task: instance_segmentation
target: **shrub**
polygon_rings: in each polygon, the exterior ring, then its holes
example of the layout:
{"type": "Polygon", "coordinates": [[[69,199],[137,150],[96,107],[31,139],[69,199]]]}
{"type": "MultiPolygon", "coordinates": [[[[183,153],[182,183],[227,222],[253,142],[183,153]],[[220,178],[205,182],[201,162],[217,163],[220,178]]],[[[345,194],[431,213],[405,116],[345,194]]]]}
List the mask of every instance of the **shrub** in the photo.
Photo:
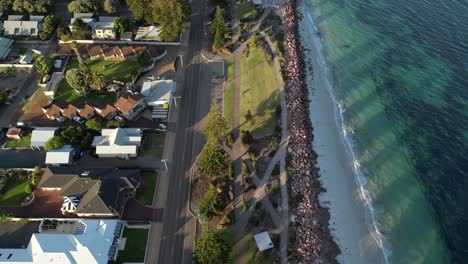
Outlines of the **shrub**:
{"type": "Polygon", "coordinates": [[[25,193],[29,194],[32,193],[33,189],[34,190],[35,185],[31,183],[27,183],[29,184],[25,185],[24,189],[25,193]]]}
{"type": "Polygon", "coordinates": [[[246,144],[251,144],[253,141],[254,140],[252,135],[251,135],[250,131],[246,130],[241,130],[241,138],[243,143],[246,144]]]}
{"type": "Polygon", "coordinates": [[[53,62],[51,58],[46,56],[39,56],[34,63],[34,65],[39,73],[43,74],[47,74],[48,73],[52,70],[53,66],[53,62]]]}
{"type": "Polygon", "coordinates": [[[101,121],[96,118],[92,118],[94,119],[87,120],[85,124],[87,128],[91,130],[98,131],[98,132],[102,129],[103,125],[102,125],[101,121]]]}
{"type": "Polygon", "coordinates": [[[225,243],[213,229],[209,228],[205,228],[197,239],[195,243],[193,255],[195,263],[209,264],[220,263],[227,263],[228,253],[228,249],[225,243]]]}
{"type": "Polygon", "coordinates": [[[207,191],[200,202],[198,210],[199,214],[208,219],[209,219],[215,215],[219,215],[222,214],[222,209],[223,209],[225,205],[217,191],[214,187],[215,186],[210,185],[209,189],[207,191]]]}
{"type": "Polygon", "coordinates": [[[50,150],[60,148],[64,146],[65,145],[65,141],[63,137],[59,136],[54,136],[54,137],[50,139],[46,142],[44,146],[45,150],[49,151],[50,150]]]}

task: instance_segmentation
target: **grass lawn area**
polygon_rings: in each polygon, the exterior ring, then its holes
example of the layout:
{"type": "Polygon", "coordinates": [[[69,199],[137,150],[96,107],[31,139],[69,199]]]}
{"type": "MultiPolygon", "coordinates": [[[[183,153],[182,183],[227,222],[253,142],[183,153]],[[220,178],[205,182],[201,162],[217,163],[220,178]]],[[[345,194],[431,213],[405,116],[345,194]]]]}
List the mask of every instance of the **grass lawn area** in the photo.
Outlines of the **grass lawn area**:
{"type": "MultiPolygon", "coordinates": [[[[130,82],[142,68],[137,61],[117,61],[95,60],[86,60],[85,64],[90,68],[91,72],[98,72],[105,76],[104,77],[106,82],[111,82],[112,80],[116,80],[124,82],[130,82]]],[[[67,65],[67,70],[73,68],[78,68],[79,66],[77,59],[70,59],[67,65]]]]}
{"type": "Polygon", "coordinates": [[[27,178],[23,180],[17,178],[14,178],[10,179],[7,185],[4,190],[3,194],[0,195],[0,205],[20,205],[21,203],[28,195],[25,191],[25,186],[29,183],[29,179],[27,179],[27,178]]]}
{"type": "Polygon", "coordinates": [[[229,253],[229,255],[227,263],[234,263],[235,256],[236,254],[235,247],[236,241],[236,237],[235,230],[231,229],[234,227],[230,227],[219,231],[218,233],[220,237],[224,240],[230,250],[229,253]]]}
{"type": "Polygon", "coordinates": [[[115,96],[111,96],[104,94],[90,93],[86,95],[82,95],[78,93],[72,88],[67,83],[66,79],[63,79],[58,85],[57,93],[53,101],[55,102],[59,102],[78,103],[86,101],[89,103],[100,103],[113,104],[116,100],[115,96]]]}
{"type": "Polygon", "coordinates": [[[136,199],[142,202],[146,205],[152,205],[155,191],[156,189],[156,185],[158,174],[157,172],[151,171],[143,171],[142,174],[140,183],[140,187],[138,189],[136,193],[136,199]]]}
{"type": "Polygon", "coordinates": [[[225,72],[227,73],[226,78],[226,84],[224,92],[223,105],[223,113],[229,125],[233,124],[232,123],[233,117],[233,105],[234,89],[234,85],[233,81],[235,77],[235,73],[234,60],[232,56],[229,56],[229,57],[225,59],[225,72]]]}
{"type": "Polygon", "coordinates": [[[148,229],[133,229],[125,228],[123,236],[127,238],[124,251],[119,251],[117,261],[114,263],[119,264],[126,262],[136,262],[143,263],[145,255],[147,238],[148,238],[148,229]]]}
{"type": "MultiPolygon", "coordinates": [[[[273,259],[271,257],[268,253],[271,251],[266,251],[266,253],[259,252],[256,244],[253,238],[254,231],[249,233],[245,234],[242,240],[247,243],[246,251],[244,252],[245,256],[244,258],[248,264],[264,264],[273,263],[273,259]]],[[[236,246],[236,235],[235,230],[231,228],[226,229],[222,230],[218,233],[222,239],[226,242],[230,250],[228,259],[227,263],[233,264],[235,259],[236,251],[235,244],[236,246]]],[[[278,247],[280,245],[274,245],[278,247]]]]}
{"type": "Polygon", "coordinates": [[[248,1],[244,3],[238,3],[237,6],[237,12],[239,20],[243,21],[252,20],[256,17],[257,13],[257,10],[254,5],[251,1],[248,1]]]}
{"type": "Polygon", "coordinates": [[[241,96],[240,109],[242,129],[250,130],[255,138],[261,138],[274,134],[276,125],[276,116],[275,112],[280,100],[280,93],[276,81],[275,74],[275,70],[272,62],[267,61],[264,50],[260,48],[251,48],[249,56],[241,58],[241,96]],[[255,117],[255,124],[247,123],[244,117],[249,109],[255,117]]]}
{"type": "Polygon", "coordinates": [[[143,142],[143,153],[142,153],[144,157],[149,157],[161,159],[163,154],[164,146],[165,134],[161,133],[150,133],[145,136],[143,142]]]}
{"type": "Polygon", "coordinates": [[[9,139],[5,146],[6,148],[10,148],[29,147],[31,143],[31,138],[32,134],[31,133],[19,139],[9,139]]]}

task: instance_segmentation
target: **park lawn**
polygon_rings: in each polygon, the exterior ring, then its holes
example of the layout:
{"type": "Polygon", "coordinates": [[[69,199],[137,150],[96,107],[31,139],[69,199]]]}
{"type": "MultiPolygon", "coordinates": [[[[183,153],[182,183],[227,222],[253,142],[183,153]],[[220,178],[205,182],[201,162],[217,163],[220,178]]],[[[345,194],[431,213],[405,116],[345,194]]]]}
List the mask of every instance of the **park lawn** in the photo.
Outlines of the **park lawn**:
{"type": "Polygon", "coordinates": [[[117,259],[115,263],[119,264],[127,262],[134,262],[143,263],[145,256],[146,246],[148,235],[148,229],[133,229],[125,228],[123,236],[127,238],[124,251],[119,251],[117,259]]]}
{"type": "Polygon", "coordinates": [[[234,263],[234,261],[236,253],[235,249],[236,239],[236,235],[235,230],[231,229],[234,227],[228,227],[218,232],[218,235],[223,239],[227,246],[230,251],[229,252],[227,263],[232,264],[234,263]]]}
{"type": "Polygon", "coordinates": [[[98,72],[104,75],[105,82],[110,82],[114,80],[125,82],[131,82],[135,78],[137,74],[142,68],[137,61],[116,61],[94,60],[87,60],[85,62],[88,67],[90,67],[91,72],[98,72]]]}
{"type": "Polygon", "coordinates": [[[146,205],[152,206],[154,195],[156,189],[156,185],[158,174],[157,172],[153,171],[143,171],[142,174],[140,182],[140,186],[137,191],[136,194],[136,199],[146,205]]]}
{"type": "Polygon", "coordinates": [[[231,125],[233,121],[233,111],[234,89],[235,91],[234,82],[235,74],[234,59],[231,55],[225,59],[225,72],[227,73],[226,78],[226,83],[224,92],[223,103],[223,114],[229,125],[231,125]]]}
{"type": "Polygon", "coordinates": [[[268,61],[265,52],[262,48],[251,48],[248,57],[242,57],[241,62],[241,96],[240,109],[242,129],[249,130],[255,138],[261,138],[275,134],[276,122],[276,110],[279,104],[280,98],[280,93],[276,81],[275,70],[272,62],[268,61]],[[247,122],[244,117],[249,109],[255,117],[255,123],[247,122]]]}
{"type": "Polygon", "coordinates": [[[115,96],[110,96],[107,94],[89,93],[85,95],[78,94],[72,87],[70,87],[67,82],[64,78],[58,85],[57,93],[53,101],[56,102],[80,103],[83,102],[94,103],[113,104],[116,100],[115,96]]]}
{"type": "Polygon", "coordinates": [[[144,137],[143,146],[143,155],[144,157],[148,157],[160,159],[162,158],[164,147],[165,134],[161,133],[149,133],[144,137]]]}
{"type": "Polygon", "coordinates": [[[254,4],[250,1],[246,1],[246,2],[237,4],[237,9],[238,19],[241,21],[250,21],[254,19],[257,15],[257,10],[254,4]]]}
{"type": "Polygon", "coordinates": [[[14,205],[21,205],[21,203],[29,194],[25,192],[25,186],[30,182],[28,178],[23,179],[14,178],[10,179],[6,186],[4,191],[0,196],[0,205],[2,206],[9,205],[13,206],[14,205]]]}
{"type": "Polygon", "coordinates": [[[32,134],[31,133],[19,139],[9,139],[5,146],[7,148],[25,148],[30,146],[31,142],[31,138],[32,134]]]}

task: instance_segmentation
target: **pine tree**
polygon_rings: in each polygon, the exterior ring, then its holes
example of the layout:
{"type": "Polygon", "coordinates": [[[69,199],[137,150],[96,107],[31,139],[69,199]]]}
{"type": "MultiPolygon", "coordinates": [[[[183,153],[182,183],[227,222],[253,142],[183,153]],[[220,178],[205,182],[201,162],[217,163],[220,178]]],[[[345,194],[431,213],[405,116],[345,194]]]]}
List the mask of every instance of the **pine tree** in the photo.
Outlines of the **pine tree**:
{"type": "Polygon", "coordinates": [[[227,172],[228,166],[228,162],[226,154],[220,143],[214,138],[209,138],[202,151],[199,157],[198,166],[198,170],[203,174],[209,177],[222,176],[227,172]]]}
{"type": "Polygon", "coordinates": [[[199,204],[198,211],[200,215],[208,219],[215,215],[219,215],[222,214],[222,210],[224,207],[224,203],[217,191],[213,185],[210,185],[209,189],[207,190],[199,204]]]}
{"type": "Polygon", "coordinates": [[[214,230],[210,228],[205,228],[202,232],[196,241],[194,248],[194,262],[198,264],[199,263],[208,264],[227,263],[228,251],[225,243],[214,230]]]}
{"type": "Polygon", "coordinates": [[[213,42],[213,46],[212,46],[214,50],[218,50],[218,49],[222,48],[223,44],[224,41],[219,28],[217,28],[215,33],[213,42]]]}

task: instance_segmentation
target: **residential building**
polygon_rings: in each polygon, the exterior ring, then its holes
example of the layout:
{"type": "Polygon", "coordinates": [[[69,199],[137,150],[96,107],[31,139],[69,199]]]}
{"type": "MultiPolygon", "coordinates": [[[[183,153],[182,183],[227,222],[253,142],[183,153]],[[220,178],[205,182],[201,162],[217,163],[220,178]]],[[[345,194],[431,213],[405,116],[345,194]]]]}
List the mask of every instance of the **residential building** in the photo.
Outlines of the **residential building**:
{"type": "Polygon", "coordinates": [[[161,37],[160,36],[161,30],[159,27],[153,26],[149,26],[147,27],[139,27],[136,35],[134,40],[137,41],[162,41],[161,37]]]}
{"type": "Polygon", "coordinates": [[[80,109],[79,114],[80,116],[85,119],[90,119],[95,116],[96,112],[95,108],[92,106],[88,104],[86,104],[80,109]]]}
{"type": "Polygon", "coordinates": [[[43,16],[30,16],[30,21],[23,21],[23,16],[13,15],[8,16],[8,20],[4,21],[4,35],[7,36],[38,36],[39,31],[42,30],[42,24],[43,16]]]}
{"type": "Polygon", "coordinates": [[[115,261],[124,226],[122,221],[114,219],[43,219],[41,222],[37,231],[33,231],[28,229],[21,229],[13,233],[2,235],[2,237],[8,237],[13,236],[17,233],[25,236],[24,232],[29,232],[30,239],[26,247],[8,248],[0,248],[0,263],[43,264],[69,264],[73,263],[106,264],[110,261],[115,261]]]}
{"type": "Polygon", "coordinates": [[[121,158],[126,159],[138,156],[138,150],[141,145],[142,135],[142,130],[137,128],[117,128],[115,129],[102,129],[101,136],[95,137],[93,141],[92,146],[96,148],[96,154],[101,158],[121,158]]]}
{"type": "Polygon", "coordinates": [[[2,37],[0,37],[0,61],[6,60],[7,59],[9,54],[11,51],[11,47],[14,41],[10,39],[2,37]]]}
{"type": "Polygon", "coordinates": [[[112,168],[86,169],[74,167],[48,167],[45,170],[37,188],[44,190],[57,190],[59,196],[64,198],[61,210],[63,214],[73,214],[79,217],[118,217],[122,215],[127,200],[134,196],[140,182],[140,172],[137,170],[119,170],[112,168]]]}
{"type": "Polygon", "coordinates": [[[63,116],[69,119],[71,119],[76,116],[78,115],[78,113],[79,109],[73,105],[71,104],[69,104],[65,107],[61,108],[61,112],[63,116]]]}
{"type": "Polygon", "coordinates": [[[22,137],[22,133],[23,133],[21,128],[14,127],[10,127],[7,132],[6,134],[7,138],[12,139],[20,139],[22,137]]]}
{"type": "Polygon", "coordinates": [[[176,84],[173,80],[157,80],[153,81],[148,81],[144,82],[142,88],[141,92],[146,98],[148,106],[152,106],[153,110],[152,115],[152,119],[158,120],[159,119],[167,119],[170,107],[172,101],[172,97],[175,92],[176,84]]]}
{"type": "Polygon", "coordinates": [[[110,105],[106,105],[104,109],[96,109],[99,114],[99,115],[108,120],[112,120],[117,114],[117,109],[114,107],[110,105]]]}
{"type": "Polygon", "coordinates": [[[74,17],[70,21],[70,28],[73,32],[73,23],[76,19],[80,19],[91,29],[92,33],[94,39],[115,39],[115,34],[113,30],[115,17],[100,16],[98,20],[94,19],[92,13],[74,13],[74,17]]]}
{"type": "Polygon", "coordinates": [[[75,152],[74,148],[70,145],[64,145],[62,148],[56,149],[51,150],[46,153],[46,157],[45,164],[48,165],[53,165],[57,166],[64,165],[71,165],[73,162],[73,157],[75,153],[75,152]]]}
{"type": "Polygon", "coordinates": [[[121,115],[130,120],[131,120],[138,116],[146,107],[146,101],[145,96],[144,96],[140,94],[137,94],[133,95],[121,96],[114,105],[118,110],[121,115]]]}
{"type": "Polygon", "coordinates": [[[55,136],[58,129],[57,127],[40,127],[38,128],[37,128],[32,131],[31,142],[31,147],[44,147],[44,146],[47,141],[55,136]]]}

